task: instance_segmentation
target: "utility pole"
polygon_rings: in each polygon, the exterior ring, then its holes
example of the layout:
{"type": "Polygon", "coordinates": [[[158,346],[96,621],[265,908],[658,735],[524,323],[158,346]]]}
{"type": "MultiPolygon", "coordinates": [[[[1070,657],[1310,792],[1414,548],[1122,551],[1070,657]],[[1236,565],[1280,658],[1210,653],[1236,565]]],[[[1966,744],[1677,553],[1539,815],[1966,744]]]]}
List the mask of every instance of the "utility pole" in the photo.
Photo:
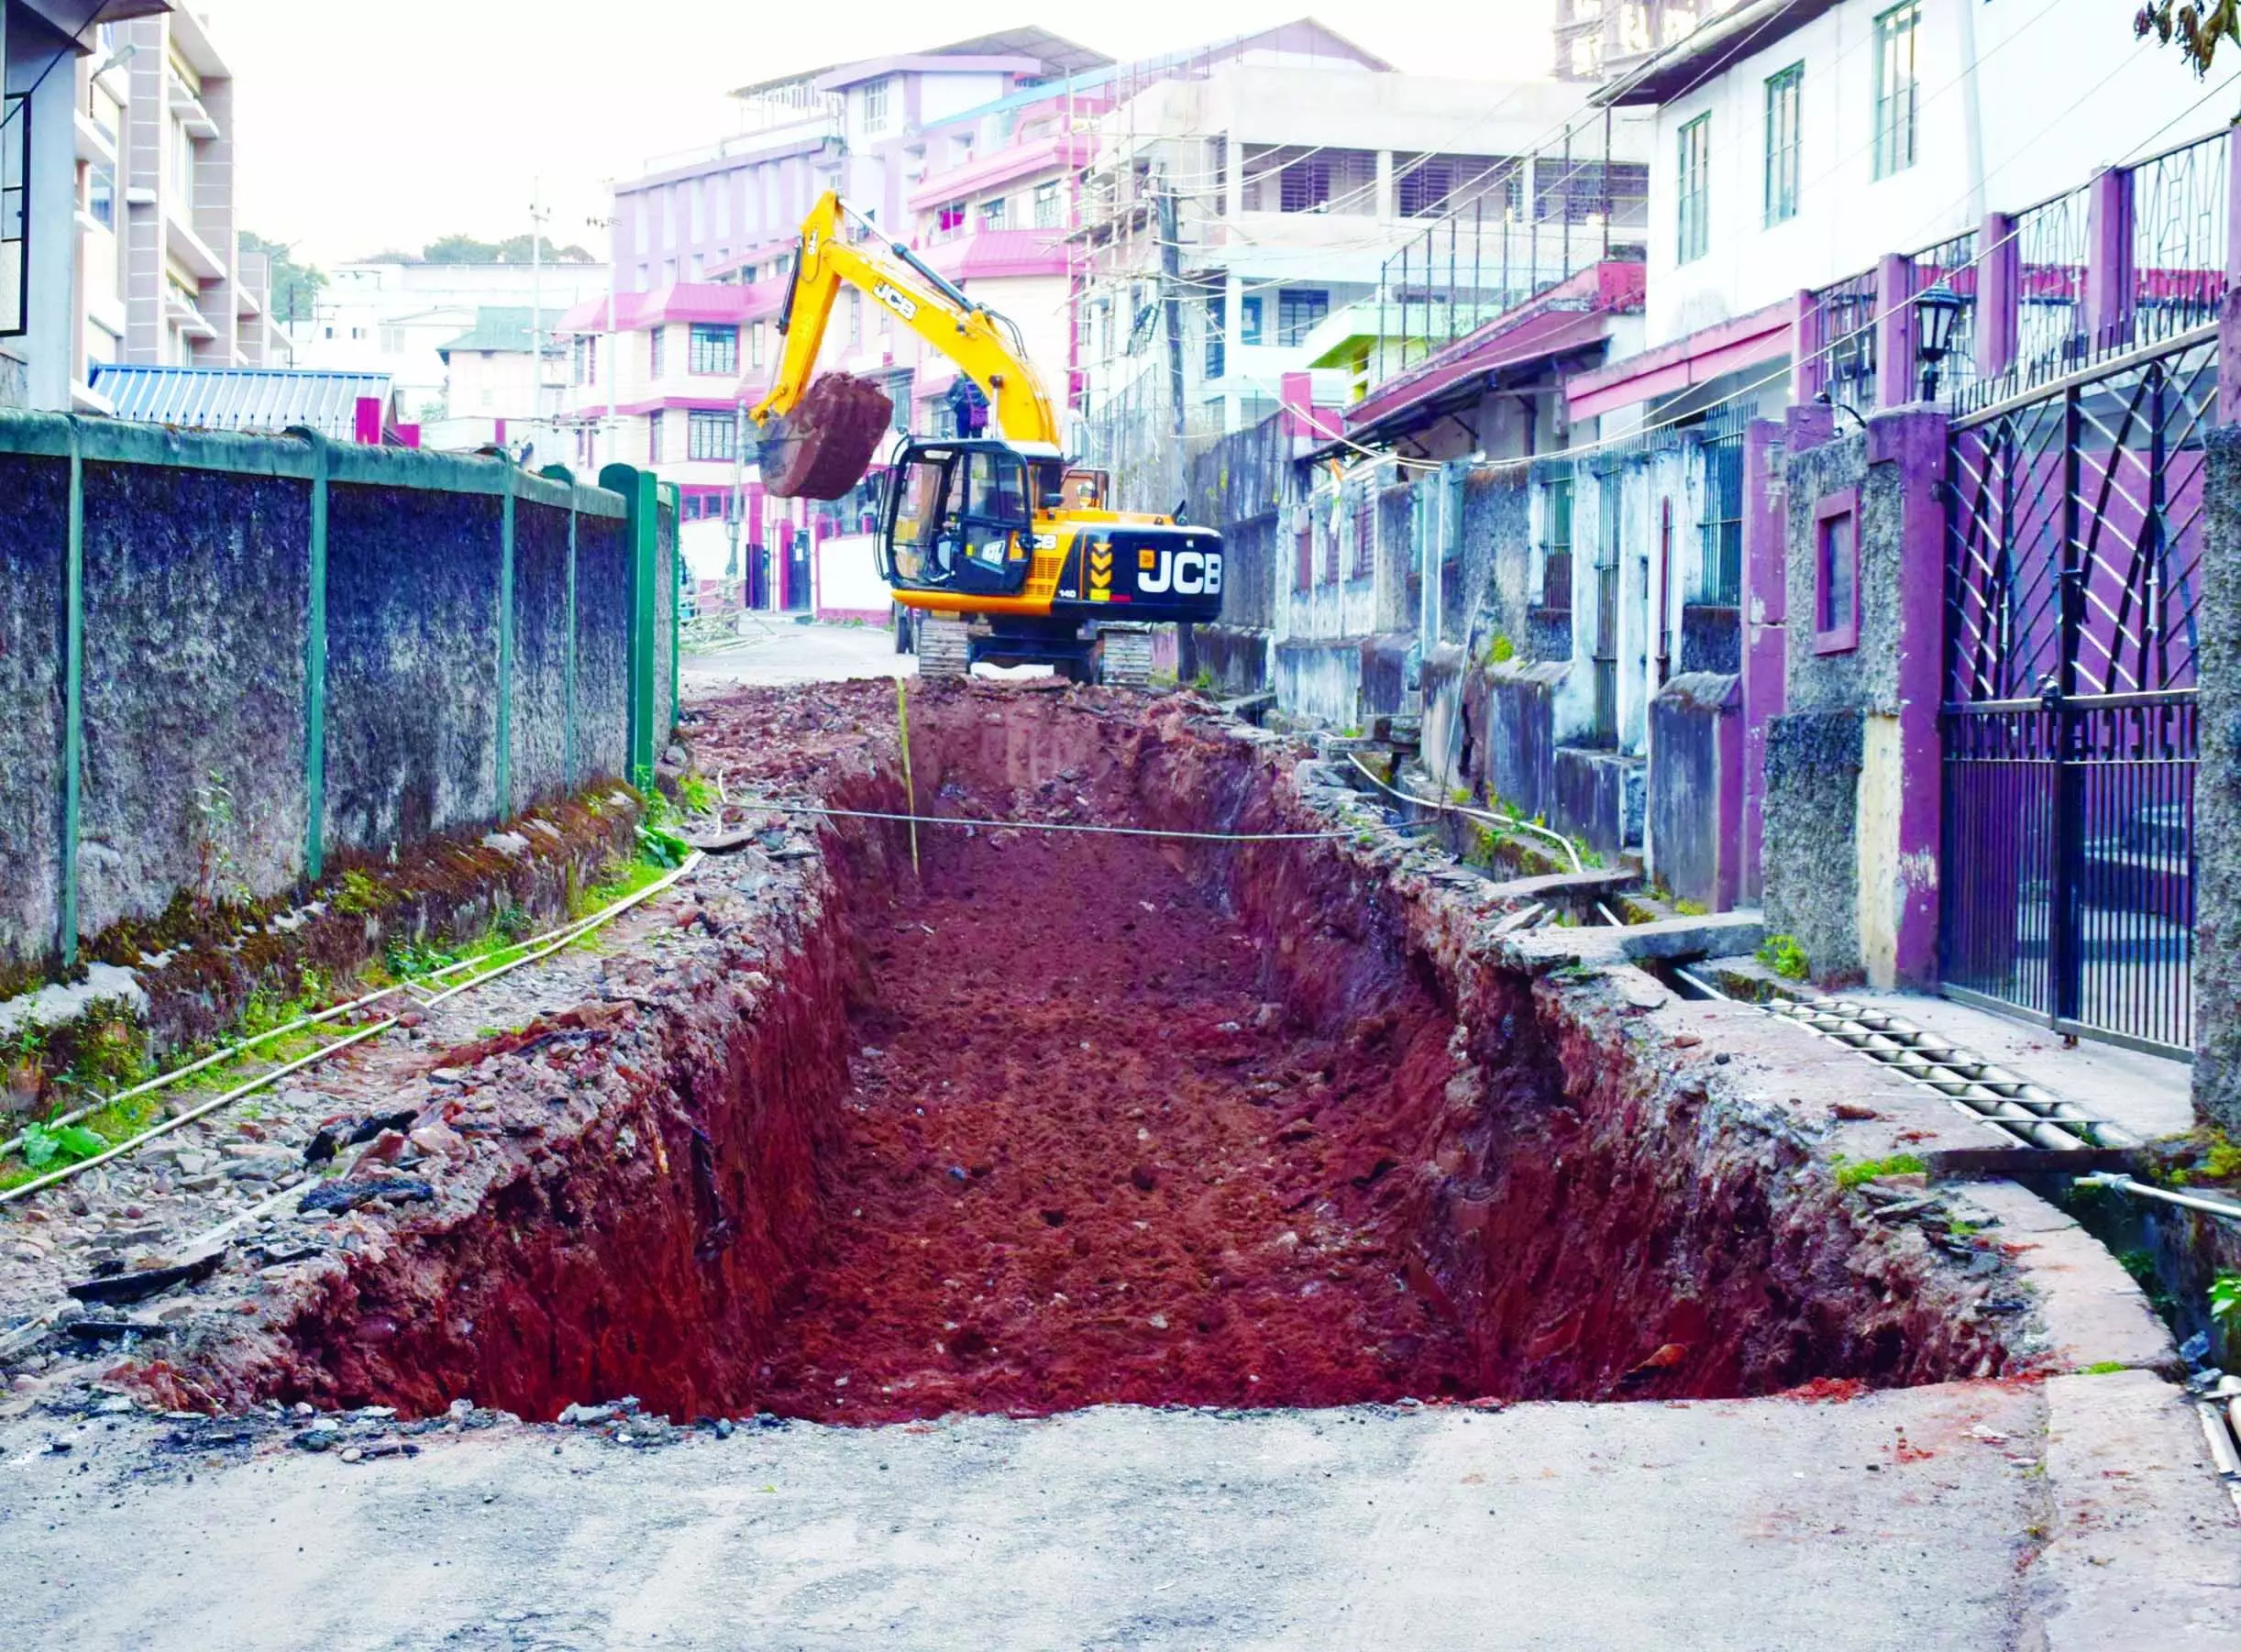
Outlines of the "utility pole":
{"type": "Polygon", "coordinates": [[[1164,171],[1160,176],[1156,199],[1164,325],[1165,330],[1170,405],[1170,425],[1176,478],[1182,475],[1182,451],[1186,428],[1184,360],[1181,324],[1180,272],[1177,199],[1164,171]]]}
{"type": "Polygon", "coordinates": [[[541,179],[534,181],[530,213],[532,226],[533,319],[532,324],[533,390],[531,422],[533,440],[545,417],[545,342],[541,287],[542,259],[541,248],[546,215],[541,204],[541,179]]]}

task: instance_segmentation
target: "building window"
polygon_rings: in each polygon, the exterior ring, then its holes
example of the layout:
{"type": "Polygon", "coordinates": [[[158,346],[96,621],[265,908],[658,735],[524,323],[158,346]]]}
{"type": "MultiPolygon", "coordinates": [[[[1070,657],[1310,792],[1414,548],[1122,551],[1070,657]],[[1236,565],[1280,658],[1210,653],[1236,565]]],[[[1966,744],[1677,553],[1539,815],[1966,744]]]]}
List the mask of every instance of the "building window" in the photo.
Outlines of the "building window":
{"type": "Polygon", "coordinates": [[[999,231],[1008,227],[1008,198],[999,197],[981,204],[980,226],[983,231],[999,231]]]}
{"type": "Polygon", "coordinates": [[[1032,225],[1038,228],[1054,228],[1061,226],[1060,185],[1055,180],[1035,185],[1032,195],[1032,225]]]}
{"type": "Polygon", "coordinates": [[[1803,62],[1786,69],[1765,81],[1765,132],[1764,221],[1768,227],[1794,218],[1798,210],[1803,62]]]}
{"type": "Polygon", "coordinates": [[[1366,490],[1358,501],[1354,515],[1354,538],[1352,573],[1356,578],[1368,577],[1374,570],[1376,534],[1377,500],[1374,490],[1366,490]]]}
{"type": "Polygon", "coordinates": [[[1340,578],[1341,523],[1338,512],[1338,501],[1334,499],[1330,512],[1318,524],[1318,532],[1322,541],[1322,578],[1325,583],[1336,584],[1340,578]]]}
{"type": "Polygon", "coordinates": [[[1259,294],[1242,296],[1240,301],[1239,343],[1247,346],[1260,346],[1263,342],[1263,299],[1259,294]]]}
{"type": "Polygon", "coordinates": [[[648,333],[649,371],[651,378],[657,380],[664,376],[666,362],[666,328],[657,325],[648,333]]]}
{"type": "Polygon", "coordinates": [[[688,457],[691,460],[724,461],[733,459],[736,453],[736,428],[734,413],[727,411],[693,410],[688,415],[688,457]]]}
{"type": "Polygon", "coordinates": [[[1222,314],[1222,297],[1218,294],[1208,297],[1204,305],[1204,376],[1209,380],[1220,380],[1226,372],[1226,343],[1222,314]]]}
{"type": "Polygon", "coordinates": [[[1819,501],[1816,510],[1816,574],[1815,652],[1825,654],[1849,651],[1858,646],[1859,600],[1858,491],[1849,490],[1819,501]]]}
{"type": "Polygon", "coordinates": [[[649,464],[659,464],[663,459],[664,415],[662,411],[657,410],[649,413],[647,420],[648,443],[647,447],[649,464]]]}
{"type": "Polygon", "coordinates": [[[757,369],[765,365],[765,327],[757,322],[749,328],[750,366],[757,369]]]}
{"type": "Polygon", "coordinates": [[[1280,182],[1279,210],[1285,213],[1302,213],[1329,207],[1332,194],[1332,170],[1329,160],[1310,156],[1289,162],[1282,170],[1280,182]]]}
{"type": "Polygon", "coordinates": [[[861,344],[863,333],[863,303],[861,292],[852,288],[846,292],[847,342],[852,344],[861,344]]]}
{"type": "Polygon", "coordinates": [[[966,206],[963,201],[945,204],[936,211],[936,234],[946,236],[961,231],[966,220],[966,206]]]}
{"type": "Polygon", "coordinates": [[[1567,478],[1551,481],[1544,490],[1541,603],[1545,608],[1569,610],[1572,604],[1573,479],[1567,478]]]}
{"type": "Polygon", "coordinates": [[[96,161],[88,164],[87,211],[92,219],[105,228],[114,228],[116,181],[116,170],[105,162],[96,161]]]}
{"type": "Polygon", "coordinates": [[[867,136],[883,133],[887,128],[889,116],[889,99],[891,82],[887,76],[867,83],[863,90],[863,126],[867,136]]]}
{"type": "Polygon", "coordinates": [[[1678,137],[1678,204],[1676,263],[1685,263],[1705,256],[1708,249],[1708,171],[1710,116],[1708,112],[1681,127],[1678,137]]]}
{"type": "Polygon", "coordinates": [[[1311,520],[1297,530],[1296,541],[1295,590],[1301,592],[1311,591],[1315,579],[1314,533],[1311,520]]]}
{"type": "Polygon", "coordinates": [[[1312,289],[1286,289],[1278,294],[1278,346],[1296,347],[1304,343],[1308,334],[1327,317],[1329,311],[1328,291],[1312,289]]]}
{"type": "Polygon", "coordinates": [[[1445,210],[1453,188],[1453,167],[1444,160],[1423,160],[1413,164],[1396,182],[1397,208],[1402,216],[1438,216],[1445,210]]]}
{"type": "Polygon", "coordinates": [[[571,341],[572,380],[577,385],[596,385],[598,381],[598,356],[600,340],[595,336],[578,336],[571,341]]]}
{"type": "Polygon", "coordinates": [[[1920,18],[1920,0],[1910,0],[1878,16],[1874,20],[1875,84],[1874,177],[1881,179],[1911,167],[1916,160],[1917,121],[1916,42],[1920,18]]]}
{"type": "Polygon", "coordinates": [[[689,369],[692,374],[727,376],[736,373],[738,367],[738,328],[735,324],[695,324],[690,325],[689,369]]]}

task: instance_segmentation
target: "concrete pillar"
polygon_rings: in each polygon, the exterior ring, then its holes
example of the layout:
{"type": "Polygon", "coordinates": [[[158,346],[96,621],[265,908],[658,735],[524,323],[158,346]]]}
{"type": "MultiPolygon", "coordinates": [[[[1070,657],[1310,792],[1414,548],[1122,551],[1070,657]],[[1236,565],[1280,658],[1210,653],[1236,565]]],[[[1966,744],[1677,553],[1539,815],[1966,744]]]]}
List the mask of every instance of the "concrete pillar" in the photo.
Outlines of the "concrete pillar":
{"type": "Polygon", "coordinates": [[[2199,750],[2193,828],[2195,916],[2193,984],[2197,1039],[2192,1090],[2198,1114],[2241,1138],[2241,430],[2228,424],[2206,433],[2204,443],[2204,537],[2197,652],[2199,750]]]}
{"type": "Polygon", "coordinates": [[[1983,220],[1979,241],[1982,257],[1976,270],[1975,365],[1978,380],[1986,382],[2004,375],[2014,365],[2019,329],[2021,261],[2015,218],[2011,215],[1992,213],[1983,220]]]}
{"type": "Polygon", "coordinates": [[[1916,400],[1920,384],[1920,368],[1916,357],[1912,259],[1903,255],[1885,255],[1878,267],[1876,337],[1877,361],[1876,403],[1880,407],[1898,407],[1916,400]]]}
{"type": "Polygon", "coordinates": [[[1942,660],[1944,417],[1925,408],[1877,413],[1865,432],[1828,435],[1825,412],[1812,427],[1794,413],[1784,458],[1787,565],[1784,707],[1765,727],[1763,900],[1770,929],[1797,937],[1819,980],[1866,980],[1878,986],[1933,985],[1936,971],[1941,790],[1938,710],[1942,660]],[[1822,523],[1837,510],[1849,511],[1858,548],[1856,635],[1819,634],[1822,523]]]}
{"type": "Polygon", "coordinates": [[[1744,451],[1744,486],[1741,678],[1743,733],[1741,769],[1739,898],[1748,905],[1760,899],[1764,822],[1766,743],[1768,728],[1783,710],[1786,654],[1786,518],[1781,465],[1786,439],[1783,428],[1769,421],[1755,421],[1747,428],[1744,451]]]}
{"type": "Polygon", "coordinates": [[[2095,349],[2114,349],[2129,341],[2133,292],[2132,230],[2133,181],[2130,171],[2113,168],[2096,176],[2090,186],[2085,330],[2095,349]]]}
{"type": "Polygon", "coordinates": [[[1382,220],[1391,221],[1398,217],[1393,151],[1381,149],[1375,153],[1375,214],[1382,220]]]}
{"type": "MultiPolygon", "coordinates": [[[[28,218],[31,257],[28,270],[27,400],[30,407],[60,412],[70,411],[72,380],[83,349],[83,336],[76,323],[75,276],[80,233],[76,222],[75,148],[73,119],[76,77],[67,60],[41,80],[30,100],[32,149],[28,192],[28,218]]],[[[60,40],[51,50],[68,50],[60,40]]]]}

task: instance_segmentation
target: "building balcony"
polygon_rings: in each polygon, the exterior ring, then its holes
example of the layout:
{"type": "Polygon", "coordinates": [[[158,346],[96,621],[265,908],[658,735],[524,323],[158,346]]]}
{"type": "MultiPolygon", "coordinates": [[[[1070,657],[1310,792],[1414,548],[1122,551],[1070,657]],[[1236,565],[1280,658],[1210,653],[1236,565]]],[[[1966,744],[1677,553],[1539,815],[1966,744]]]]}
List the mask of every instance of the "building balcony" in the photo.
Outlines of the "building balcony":
{"type": "Polygon", "coordinates": [[[171,258],[200,281],[206,283],[226,280],[229,272],[226,265],[199,235],[182,215],[178,203],[167,199],[164,210],[166,248],[171,258]]]}

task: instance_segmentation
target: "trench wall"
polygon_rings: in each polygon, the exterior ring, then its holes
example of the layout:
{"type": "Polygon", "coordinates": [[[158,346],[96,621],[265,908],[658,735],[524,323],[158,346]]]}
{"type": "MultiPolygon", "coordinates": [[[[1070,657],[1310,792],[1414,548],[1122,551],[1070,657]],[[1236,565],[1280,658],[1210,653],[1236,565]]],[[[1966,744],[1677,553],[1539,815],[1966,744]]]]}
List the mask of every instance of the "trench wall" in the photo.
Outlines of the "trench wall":
{"type": "MultiPolygon", "coordinates": [[[[0,421],[0,984],[26,985],[117,926],[157,920],[182,895],[210,905],[265,900],[296,887],[333,859],[480,831],[525,809],[631,773],[633,579],[669,584],[675,531],[638,545],[630,501],[557,477],[528,477],[505,462],[9,412],[0,421]]],[[[646,729],[673,721],[673,652],[647,639],[646,729]]],[[[674,602],[654,606],[649,624],[672,622],[674,602]]]]}
{"type": "MultiPolygon", "coordinates": [[[[1989,1284],[1947,1277],[1851,1206],[1788,1113],[1752,1101],[1706,1065],[1682,1065],[1605,975],[1526,967],[1489,933],[1499,907],[1454,893],[1360,800],[1293,751],[1174,708],[1147,716],[1061,694],[1003,696],[946,684],[912,697],[913,760],[919,798],[1064,787],[1105,817],[1192,830],[1349,831],[1344,840],[1165,850],[1177,868],[1209,884],[1260,942],[1264,989],[1302,1033],[1375,1054],[1395,1074],[1380,1147],[1330,1196],[1398,1205],[1416,1240],[1398,1264],[1405,1282],[1468,1329],[1483,1392],[1523,1398],[1747,1395],[1828,1376],[1893,1384],[1999,1372],[2010,1358],[1997,1322],[1971,1311],[1989,1284]]],[[[444,1213],[412,1222],[392,1245],[331,1264],[261,1345],[211,1353],[193,1382],[229,1400],[275,1395],[436,1411],[461,1393],[531,1415],[627,1392],[676,1416],[748,1410],[783,1294],[814,1247],[820,1198],[815,1168],[845,1093],[848,1004],[867,984],[851,932],[908,883],[908,851],[896,828],[839,820],[823,826],[824,861],[756,870],[750,856],[696,887],[682,944],[611,969],[609,997],[448,1063],[465,1080],[430,1104],[488,1143],[444,1213]]],[[[860,754],[810,784],[841,807],[890,807],[900,799],[891,741],[867,733],[860,754]]]]}

